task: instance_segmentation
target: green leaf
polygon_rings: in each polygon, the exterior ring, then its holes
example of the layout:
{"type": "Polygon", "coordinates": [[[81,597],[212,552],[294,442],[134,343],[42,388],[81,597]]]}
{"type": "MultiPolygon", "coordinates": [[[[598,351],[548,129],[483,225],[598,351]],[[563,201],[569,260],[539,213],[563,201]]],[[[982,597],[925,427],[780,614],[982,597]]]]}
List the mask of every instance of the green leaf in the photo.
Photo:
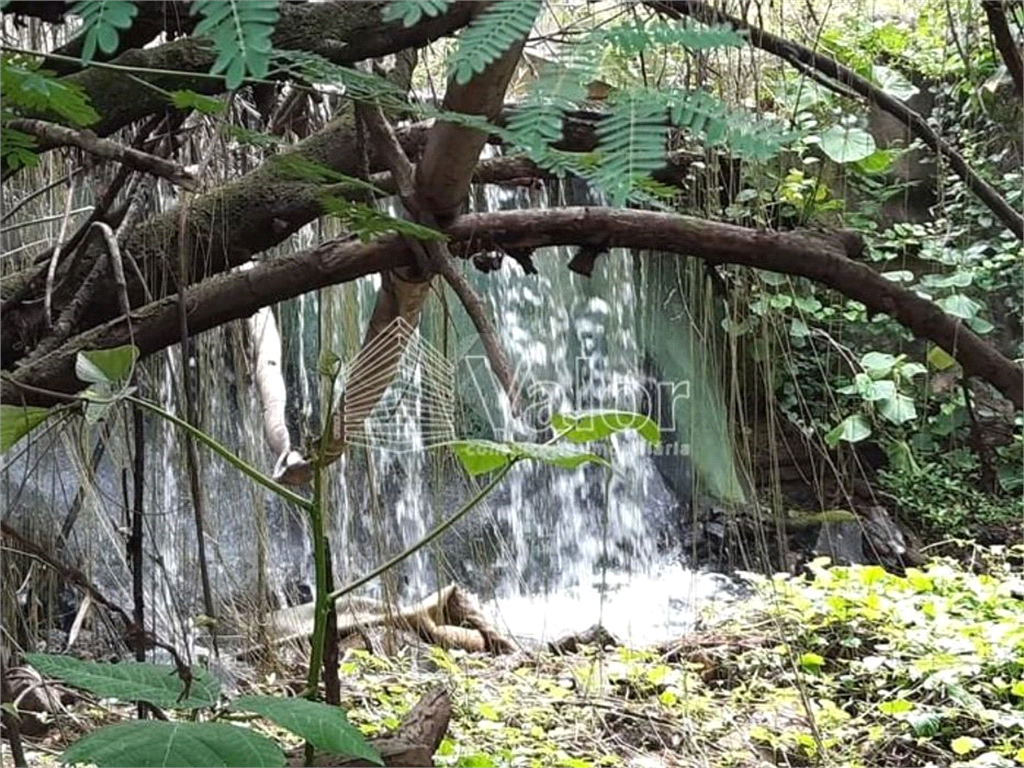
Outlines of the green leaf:
{"type": "Polygon", "coordinates": [[[461,31],[456,49],[449,59],[449,74],[460,85],[466,84],[476,74],[484,71],[489,64],[496,60],[520,40],[527,36],[541,7],[539,0],[517,0],[513,2],[507,1],[490,4],[461,31]]]}
{"type": "Polygon", "coordinates": [[[204,36],[213,41],[217,56],[210,74],[225,73],[225,85],[230,91],[238,88],[248,74],[256,78],[264,78],[269,71],[272,34],[279,18],[279,3],[275,0],[195,0],[191,6],[192,14],[203,17],[194,30],[195,35],[204,36]]]}
{"type": "Polygon", "coordinates": [[[982,308],[980,304],[962,294],[954,294],[938,299],[936,302],[944,311],[951,315],[964,319],[969,319],[975,317],[982,308]]]}
{"type": "Polygon", "coordinates": [[[847,417],[825,436],[826,443],[831,447],[836,447],[840,441],[855,443],[865,439],[871,435],[871,427],[863,415],[858,413],[847,417]]]}
{"type": "Polygon", "coordinates": [[[286,758],[279,746],[269,739],[245,728],[224,723],[210,723],[147,721],[132,721],[105,727],[92,732],[68,748],[60,758],[64,764],[89,763],[102,767],[163,768],[167,766],[204,768],[210,766],[277,768],[286,764],[286,758]]]}
{"type": "Polygon", "coordinates": [[[863,160],[873,154],[876,150],[875,142],[872,136],[860,128],[852,127],[832,126],[821,134],[820,148],[829,158],[838,163],[849,163],[863,160]]]}
{"type": "Polygon", "coordinates": [[[19,440],[44,421],[51,413],[50,409],[28,406],[17,406],[6,404],[0,404],[0,455],[4,454],[19,440]]]}
{"type": "Polygon", "coordinates": [[[901,424],[916,418],[917,414],[913,399],[903,394],[898,394],[893,398],[881,401],[879,407],[880,414],[888,421],[894,424],[901,424]]]}
{"type": "Polygon", "coordinates": [[[818,673],[823,667],[825,663],[825,659],[818,654],[811,652],[806,652],[800,656],[799,661],[800,666],[806,671],[818,673]]]}
{"type": "Polygon", "coordinates": [[[392,0],[383,10],[381,16],[383,21],[388,22],[402,19],[404,27],[410,27],[416,24],[423,15],[434,17],[445,11],[450,4],[449,0],[392,0]]]}
{"type": "Polygon", "coordinates": [[[883,714],[894,715],[904,714],[913,710],[915,706],[913,702],[903,699],[897,699],[889,701],[878,703],[878,708],[883,714]]]}
{"type": "Polygon", "coordinates": [[[919,89],[901,73],[891,68],[881,65],[872,65],[872,75],[875,81],[884,92],[902,101],[906,101],[913,96],[919,93],[919,89]]]}
{"type": "Polygon", "coordinates": [[[868,156],[860,160],[855,163],[857,169],[861,172],[868,175],[884,173],[892,166],[893,160],[893,152],[879,149],[868,156]]]}
{"type": "Polygon", "coordinates": [[[569,445],[547,445],[516,443],[500,443],[484,440],[457,441],[453,447],[460,461],[468,473],[474,476],[500,469],[514,460],[531,459],[554,466],[573,469],[587,463],[609,466],[608,462],[597,454],[579,451],[569,445]]]}
{"type": "Polygon", "coordinates": [[[887,353],[873,352],[867,352],[860,360],[861,365],[872,378],[881,378],[889,375],[898,361],[896,357],[887,353]]]}
{"type": "Polygon", "coordinates": [[[986,744],[981,740],[975,737],[963,736],[953,739],[950,743],[950,749],[959,757],[984,748],[986,744]]]}
{"type": "Polygon", "coordinates": [[[72,657],[43,654],[25,654],[26,661],[42,673],[62,680],[75,687],[81,688],[103,698],[114,698],[126,701],[145,701],[162,708],[191,709],[214,706],[218,701],[219,683],[203,669],[192,668],[193,679],[188,698],[178,701],[185,688],[172,666],[145,663],[127,662],[117,664],[83,661],[72,657]]]}
{"type": "Polygon", "coordinates": [[[175,90],[170,93],[172,103],[179,109],[194,109],[203,114],[213,115],[222,113],[227,106],[218,99],[196,93],[190,90],[175,90]]]}
{"type": "Polygon", "coordinates": [[[892,380],[886,379],[875,381],[869,379],[863,397],[866,401],[878,401],[891,399],[897,397],[897,389],[895,384],[892,380]]]}
{"type": "Polygon", "coordinates": [[[85,352],[81,351],[77,353],[75,367],[76,376],[81,380],[90,383],[116,384],[127,379],[138,356],[138,349],[133,345],[125,345],[120,347],[85,352]]]}
{"type": "Polygon", "coordinates": [[[86,64],[93,59],[97,46],[105,53],[112,54],[117,50],[119,42],[119,29],[128,29],[138,12],[135,3],[124,0],[84,0],[73,5],[70,12],[82,18],[84,39],[81,57],[86,64]]]}
{"type": "Polygon", "coordinates": [[[266,696],[244,696],[232,702],[231,708],[259,714],[305,739],[318,749],[341,756],[362,758],[379,765],[384,764],[379,754],[367,741],[359,729],[349,723],[344,710],[339,707],[300,698],[281,698],[266,696]]]}
{"type": "Polygon", "coordinates": [[[660,431],[656,423],[644,415],[627,411],[607,410],[590,412],[582,414],[556,414],[551,417],[551,427],[565,439],[573,443],[585,443],[606,438],[615,433],[627,430],[635,431],[651,445],[658,445],[660,441],[660,431]]]}
{"type": "Polygon", "coordinates": [[[956,364],[956,360],[943,349],[937,346],[932,346],[927,355],[926,359],[930,366],[936,370],[940,371],[948,369],[956,364]]]}

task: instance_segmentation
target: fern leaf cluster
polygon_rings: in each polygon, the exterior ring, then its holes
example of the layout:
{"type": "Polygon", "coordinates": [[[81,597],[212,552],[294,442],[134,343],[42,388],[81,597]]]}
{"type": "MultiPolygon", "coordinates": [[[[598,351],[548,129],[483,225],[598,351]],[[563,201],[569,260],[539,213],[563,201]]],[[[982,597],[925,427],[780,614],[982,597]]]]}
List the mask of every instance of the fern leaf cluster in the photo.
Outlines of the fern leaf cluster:
{"type": "Polygon", "coordinates": [[[139,10],[134,2],[126,0],[82,0],[71,8],[70,12],[82,18],[84,37],[81,59],[87,63],[92,60],[98,47],[103,53],[112,54],[117,50],[119,41],[119,30],[129,29],[139,10]]]}
{"type": "Polygon", "coordinates": [[[337,89],[353,100],[372,102],[385,109],[408,108],[405,92],[383,77],[356,69],[335,64],[324,57],[314,53],[297,50],[274,50],[276,64],[284,71],[297,78],[312,84],[326,85],[337,89]]]}
{"type": "Polygon", "coordinates": [[[729,25],[700,26],[688,20],[684,23],[672,24],[650,21],[646,22],[630,21],[602,30],[594,31],[587,44],[610,46],[623,56],[629,57],[648,52],[655,47],[677,47],[692,50],[703,50],[727,47],[743,47],[747,41],[729,25]]]}
{"type": "Polygon", "coordinates": [[[211,70],[212,74],[225,73],[226,86],[231,90],[240,86],[247,74],[257,78],[265,77],[269,69],[272,50],[271,37],[279,17],[278,0],[195,0],[192,5],[192,13],[204,17],[195,27],[195,34],[211,38],[217,52],[217,58],[211,70]]]}
{"type": "Polygon", "coordinates": [[[449,74],[459,84],[465,84],[476,74],[483,72],[486,67],[506,52],[519,40],[526,37],[531,30],[541,7],[539,0],[498,0],[491,4],[470,23],[460,34],[457,48],[449,60],[449,74]]]}
{"type": "Polygon", "coordinates": [[[450,4],[450,0],[391,0],[382,12],[382,19],[386,22],[402,19],[404,27],[409,27],[418,23],[422,16],[433,17],[443,13],[450,4]]]}

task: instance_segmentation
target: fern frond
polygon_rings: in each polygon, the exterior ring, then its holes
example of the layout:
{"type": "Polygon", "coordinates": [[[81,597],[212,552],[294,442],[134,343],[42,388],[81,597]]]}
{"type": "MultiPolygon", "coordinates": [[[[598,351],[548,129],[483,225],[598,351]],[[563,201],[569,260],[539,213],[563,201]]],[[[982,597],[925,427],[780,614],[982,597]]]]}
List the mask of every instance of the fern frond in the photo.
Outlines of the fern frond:
{"type": "Polygon", "coordinates": [[[664,165],[667,133],[665,102],[656,93],[640,90],[622,93],[612,105],[612,111],[597,127],[600,164],[594,175],[594,179],[610,198],[613,205],[623,204],[634,188],[637,179],[664,165]]]}
{"type": "Polygon", "coordinates": [[[213,41],[217,54],[217,58],[211,70],[212,75],[224,72],[227,89],[232,90],[240,86],[247,74],[257,78],[265,77],[269,69],[272,48],[271,37],[279,17],[278,0],[194,0],[191,10],[194,15],[200,15],[204,17],[196,26],[194,34],[207,37],[213,41]]]}
{"type": "Polygon", "coordinates": [[[464,84],[498,58],[519,40],[527,36],[541,7],[539,0],[498,0],[490,5],[463,30],[459,36],[457,48],[449,60],[449,74],[459,84],[464,84]]]}
{"type": "Polygon", "coordinates": [[[346,229],[354,233],[361,241],[365,242],[380,234],[395,233],[422,240],[444,241],[448,239],[445,234],[425,226],[389,215],[372,206],[333,196],[326,195],[320,199],[324,210],[329,215],[340,220],[346,229]]]}
{"type": "Polygon", "coordinates": [[[99,114],[90,106],[82,89],[75,84],[59,80],[50,72],[39,68],[39,63],[16,56],[5,54],[0,58],[0,98],[6,110],[28,114],[51,113],[77,126],[86,126],[99,120],[99,114]]]}
{"type": "Polygon", "coordinates": [[[391,0],[382,12],[382,20],[388,22],[401,19],[404,27],[410,27],[416,24],[423,16],[434,17],[444,12],[450,4],[450,0],[391,0]]]}
{"type": "Polygon", "coordinates": [[[777,154],[790,137],[777,126],[763,121],[756,121],[747,113],[737,110],[730,110],[718,99],[705,91],[672,91],[663,93],[672,124],[688,131],[708,146],[723,145],[737,156],[757,160],[765,160],[777,154]]]}
{"type": "Polygon", "coordinates": [[[656,21],[646,22],[631,21],[593,33],[593,42],[613,47],[622,56],[633,56],[649,51],[654,47],[668,47],[675,46],[691,50],[704,50],[725,47],[743,47],[747,41],[731,27],[723,25],[700,26],[688,19],[685,23],[671,24],[656,21]]]}
{"type": "Polygon", "coordinates": [[[119,43],[119,30],[129,29],[138,10],[134,2],[126,0],[83,0],[73,5],[70,12],[82,19],[85,36],[81,56],[83,62],[88,63],[94,57],[97,47],[105,53],[110,54],[116,51],[119,43]]]}
{"type": "Polygon", "coordinates": [[[284,72],[313,84],[321,84],[336,88],[352,99],[373,102],[385,109],[408,108],[405,92],[386,79],[374,74],[335,64],[322,56],[314,53],[297,50],[274,50],[275,62],[284,72]]]}

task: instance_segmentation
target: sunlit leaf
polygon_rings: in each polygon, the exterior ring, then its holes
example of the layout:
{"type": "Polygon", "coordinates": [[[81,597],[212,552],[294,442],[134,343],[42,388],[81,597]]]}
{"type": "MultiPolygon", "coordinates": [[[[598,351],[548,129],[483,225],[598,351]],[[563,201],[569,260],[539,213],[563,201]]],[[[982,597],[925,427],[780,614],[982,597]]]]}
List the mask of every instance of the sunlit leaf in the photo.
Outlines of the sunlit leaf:
{"type": "Polygon", "coordinates": [[[15,443],[44,421],[51,413],[50,409],[28,406],[16,406],[3,403],[0,407],[0,454],[6,453],[15,443]]]}

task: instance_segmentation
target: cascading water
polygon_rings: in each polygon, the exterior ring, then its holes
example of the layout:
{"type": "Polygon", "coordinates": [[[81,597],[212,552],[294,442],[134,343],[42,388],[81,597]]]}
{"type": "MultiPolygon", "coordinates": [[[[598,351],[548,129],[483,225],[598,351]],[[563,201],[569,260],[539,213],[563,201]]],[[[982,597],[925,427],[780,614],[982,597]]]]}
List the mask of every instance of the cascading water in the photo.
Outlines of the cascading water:
{"type": "MultiPolygon", "coordinates": [[[[536,440],[531,428],[549,412],[613,407],[677,419],[671,442],[658,457],[635,435],[615,436],[610,477],[594,466],[573,471],[521,464],[486,502],[434,544],[367,589],[372,594],[410,602],[453,580],[477,594],[515,635],[547,636],[601,622],[620,637],[641,643],[680,632],[692,619],[694,598],[713,593],[719,581],[684,567],[679,535],[693,490],[686,446],[693,445],[693,480],[720,498],[739,495],[713,363],[714,345],[697,335],[695,308],[687,304],[687,281],[678,260],[637,259],[622,251],[602,256],[589,280],[567,270],[568,248],[534,253],[539,275],[527,275],[509,259],[497,273],[469,275],[487,305],[526,395],[527,418],[511,419],[482,355],[475,331],[456,299],[428,301],[418,339],[406,356],[404,380],[387,394],[374,416],[386,423],[390,442],[358,446],[329,471],[330,532],[336,584],[345,584],[414,542],[471,496],[475,489],[446,449],[431,446],[437,435],[421,428],[426,417],[424,355],[441,355],[455,367],[453,429],[459,437],[536,440]],[[672,396],[651,408],[654,391],[672,396]]],[[[265,608],[259,585],[283,597],[298,583],[311,583],[312,557],[304,519],[211,454],[201,453],[200,484],[214,594],[224,599],[247,595],[265,608]]],[[[203,613],[182,434],[169,424],[148,420],[146,498],[147,602],[165,636],[182,636],[188,618],[203,613]]],[[[357,355],[379,279],[371,278],[291,301],[279,309],[293,436],[316,428],[319,403],[317,359],[328,348],[345,361],[357,355]]],[[[204,333],[195,346],[202,428],[256,467],[270,468],[240,325],[204,333]]],[[[72,535],[72,545],[91,566],[91,576],[123,605],[130,605],[130,579],[124,553],[121,478],[130,465],[123,426],[116,424],[72,535]]],[[[8,498],[19,499],[11,514],[61,524],[80,474],[69,446],[51,446],[44,437],[8,464],[3,477],[8,498]],[[61,496],[52,486],[55,477],[72,489],[61,496]]],[[[180,354],[176,348],[144,364],[143,393],[179,413],[180,354]]],[[[549,190],[511,191],[488,187],[474,191],[477,209],[545,208],[549,190]]],[[[584,188],[561,186],[559,204],[594,204],[584,188]]]]}

